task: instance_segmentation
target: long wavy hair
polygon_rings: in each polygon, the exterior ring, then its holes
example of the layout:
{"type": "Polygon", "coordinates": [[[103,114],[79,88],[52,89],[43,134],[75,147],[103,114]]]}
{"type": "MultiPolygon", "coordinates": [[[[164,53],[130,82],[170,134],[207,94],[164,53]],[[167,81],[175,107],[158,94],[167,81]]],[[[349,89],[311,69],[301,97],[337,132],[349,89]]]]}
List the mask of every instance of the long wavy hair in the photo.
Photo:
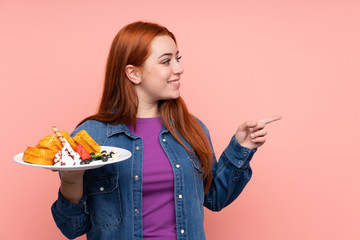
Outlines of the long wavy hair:
{"type": "MultiPolygon", "coordinates": [[[[132,124],[136,129],[136,117],[138,105],[138,98],[133,84],[127,77],[125,71],[125,67],[130,64],[141,68],[151,53],[150,49],[152,40],[157,36],[165,35],[169,36],[176,42],[175,36],[166,28],[155,23],[143,22],[139,21],[130,24],[124,27],[118,32],[113,41],[110,50],[107,61],[104,85],[101,102],[97,113],[82,120],[79,125],[88,120],[96,120],[112,124],[132,124]]],[[[210,143],[202,127],[196,118],[190,114],[183,99],[179,98],[170,100],[163,100],[159,102],[159,109],[163,124],[184,148],[199,161],[204,183],[205,192],[207,192],[211,184],[212,174],[212,164],[213,156],[210,143]],[[182,139],[188,142],[192,149],[190,149],[184,144],[182,139]]]]}

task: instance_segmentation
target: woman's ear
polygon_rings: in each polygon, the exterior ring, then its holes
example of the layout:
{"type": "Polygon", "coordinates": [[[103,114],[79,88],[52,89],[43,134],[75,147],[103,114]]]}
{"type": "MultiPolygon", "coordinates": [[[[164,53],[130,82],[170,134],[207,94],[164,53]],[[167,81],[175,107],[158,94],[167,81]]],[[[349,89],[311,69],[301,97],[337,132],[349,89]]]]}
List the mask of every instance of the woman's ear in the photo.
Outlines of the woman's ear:
{"type": "Polygon", "coordinates": [[[133,84],[137,85],[141,83],[141,77],[139,68],[136,67],[132,65],[127,65],[125,68],[125,73],[127,77],[133,84]]]}

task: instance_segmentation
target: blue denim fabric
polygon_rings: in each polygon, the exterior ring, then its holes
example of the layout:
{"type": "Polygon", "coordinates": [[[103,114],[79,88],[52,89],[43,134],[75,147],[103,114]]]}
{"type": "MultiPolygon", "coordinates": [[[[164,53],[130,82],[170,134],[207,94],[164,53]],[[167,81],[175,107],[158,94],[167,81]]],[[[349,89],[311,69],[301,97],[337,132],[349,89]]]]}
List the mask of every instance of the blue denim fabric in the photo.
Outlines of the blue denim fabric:
{"type": "MultiPolygon", "coordinates": [[[[75,130],[72,135],[83,129],[87,131],[99,145],[119,147],[129,150],[133,154],[130,159],[114,164],[110,164],[98,169],[87,170],[84,175],[84,194],[79,204],[73,204],[63,198],[59,192],[58,198],[51,208],[55,222],[64,235],[71,239],[86,233],[88,239],[95,240],[110,239],[128,240],[132,239],[137,240],[142,239],[142,154],[143,144],[141,138],[131,134],[126,125],[112,125],[92,120],[84,123],[75,130]]],[[[188,154],[167,129],[163,127],[159,137],[162,146],[172,166],[174,174],[174,191],[176,218],[177,240],[200,240],[205,239],[205,235],[203,223],[204,217],[204,206],[213,211],[219,211],[234,201],[251,178],[252,172],[249,163],[256,149],[252,150],[241,146],[233,136],[229,144],[217,162],[214,156],[213,165],[213,179],[211,187],[205,196],[203,181],[198,161],[188,154]]],[[[209,132],[205,126],[201,123],[208,136],[209,132]]]]}

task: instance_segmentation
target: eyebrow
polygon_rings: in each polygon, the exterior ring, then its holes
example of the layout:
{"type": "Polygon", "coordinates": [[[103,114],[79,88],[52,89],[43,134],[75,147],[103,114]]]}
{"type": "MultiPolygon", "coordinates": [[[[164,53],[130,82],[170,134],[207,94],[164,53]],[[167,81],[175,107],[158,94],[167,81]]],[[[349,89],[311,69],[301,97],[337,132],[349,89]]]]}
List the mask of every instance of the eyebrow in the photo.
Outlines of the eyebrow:
{"type": "MultiPolygon", "coordinates": [[[[168,56],[172,56],[172,53],[166,53],[162,54],[159,58],[160,60],[161,57],[168,56]]],[[[177,56],[179,53],[179,51],[177,51],[176,54],[177,56]]]]}

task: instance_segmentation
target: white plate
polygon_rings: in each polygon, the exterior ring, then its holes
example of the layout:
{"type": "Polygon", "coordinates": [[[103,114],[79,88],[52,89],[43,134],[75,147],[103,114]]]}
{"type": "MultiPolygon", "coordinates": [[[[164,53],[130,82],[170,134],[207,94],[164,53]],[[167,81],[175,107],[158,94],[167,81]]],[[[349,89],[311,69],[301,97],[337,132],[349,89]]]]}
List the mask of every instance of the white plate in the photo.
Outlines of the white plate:
{"type": "Polygon", "coordinates": [[[101,151],[105,150],[109,152],[113,151],[117,153],[118,157],[109,159],[106,163],[100,160],[98,161],[94,161],[90,164],[87,164],[75,166],[61,166],[47,165],[43,165],[28,163],[23,161],[23,153],[20,153],[15,156],[14,157],[14,161],[18,163],[23,165],[35,167],[39,167],[52,170],[69,171],[84,170],[98,168],[106,165],[109,164],[117,163],[118,162],[123,161],[131,157],[131,152],[125,149],[121,148],[114,147],[108,146],[101,146],[101,151]]]}

